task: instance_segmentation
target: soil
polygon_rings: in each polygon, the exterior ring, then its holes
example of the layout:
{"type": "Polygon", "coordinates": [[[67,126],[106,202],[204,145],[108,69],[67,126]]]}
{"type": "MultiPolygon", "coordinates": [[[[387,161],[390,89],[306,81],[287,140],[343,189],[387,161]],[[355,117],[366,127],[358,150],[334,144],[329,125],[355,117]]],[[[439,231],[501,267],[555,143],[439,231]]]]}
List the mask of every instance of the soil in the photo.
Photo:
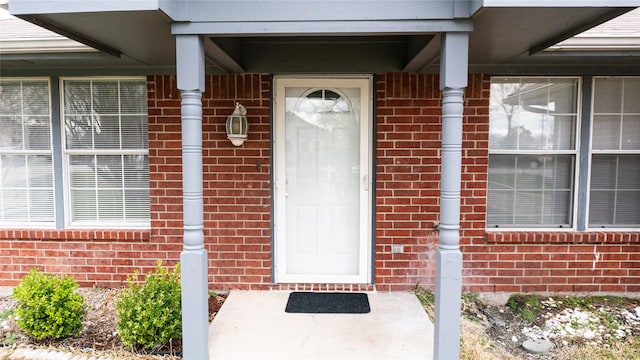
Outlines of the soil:
{"type": "Polygon", "coordinates": [[[520,346],[520,342],[512,342],[512,336],[521,337],[521,333],[522,329],[530,324],[522,319],[512,311],[509,307],[502,305],[485,305],[479,302],[474,302],[464,305],[463,314],[465,316],[473,321],[477,321],[484,327],[486,335],[495,344],[509,353],[522,359],[535,359],[538,357],[530,353],[520,346]]]}

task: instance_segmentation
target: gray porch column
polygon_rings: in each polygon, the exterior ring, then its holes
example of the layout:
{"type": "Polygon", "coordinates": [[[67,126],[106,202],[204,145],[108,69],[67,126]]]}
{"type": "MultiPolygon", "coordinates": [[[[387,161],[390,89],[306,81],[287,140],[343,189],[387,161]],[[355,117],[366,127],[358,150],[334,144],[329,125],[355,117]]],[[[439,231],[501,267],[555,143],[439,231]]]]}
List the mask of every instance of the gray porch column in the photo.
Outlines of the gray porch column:
{"type": "Polygon", "coordinates": [[[459,359],[462,271],[462,254],[459,246],[461,169],[462,141],[463,99],[464,90],[467,85],[468,69],[468,33],[445,33],[442,37],[440,84],[443,99],[442,112],[441,192],[440,201],[440,222],[439,245],[436,256],[435,321],[434,360],[459,359]]]}
{"type": "Polygon", "coordinates": [[[208,360],[208,288],[207,253],[204,247],[203,218],[202,133],[202,94],[204,90],[204,50],[202,38],[196,35],[176,35],[177,86],[181,93],[182,145],[184,240],[183,250],[180,257],[181,263],[182,298],[183,358],[187,360],[208,360]]]}

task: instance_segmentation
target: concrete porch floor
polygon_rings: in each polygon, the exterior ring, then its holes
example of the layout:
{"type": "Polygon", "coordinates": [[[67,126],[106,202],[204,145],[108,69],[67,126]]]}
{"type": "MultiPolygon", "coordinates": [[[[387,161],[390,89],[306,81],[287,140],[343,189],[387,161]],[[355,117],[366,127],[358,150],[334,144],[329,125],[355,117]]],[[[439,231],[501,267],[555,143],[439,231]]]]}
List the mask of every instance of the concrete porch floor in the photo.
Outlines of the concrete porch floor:
{"type": "Polygon", "coordinates": [[[295,314],[285,313],[289,292],[271,291],[232,291],[209,328],[209,352],[211,360],[252,359],[296,359],[329,359],[333,360],[348,359],[404,359],[432,359],[434,328],[415,296],[407,292],[368,293],[371,310],[369,314],[295,314]]]}

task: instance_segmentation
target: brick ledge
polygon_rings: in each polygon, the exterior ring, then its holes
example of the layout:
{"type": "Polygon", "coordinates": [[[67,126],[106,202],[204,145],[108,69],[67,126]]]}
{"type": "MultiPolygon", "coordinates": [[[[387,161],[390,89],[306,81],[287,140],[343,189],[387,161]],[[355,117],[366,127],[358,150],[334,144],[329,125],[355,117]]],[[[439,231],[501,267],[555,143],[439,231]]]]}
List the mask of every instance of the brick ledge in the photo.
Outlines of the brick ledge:
{"type": "Polygon", "coordinates": [[[487,244],[635,244],[640,243],[640,230],[637,232],[544,232],[515,232],[511,231],[501,232],[486,232],[485,239],[487,244]]]}
{"type": "Polygon", "coordinates": [[[120,241],[147,241],[150,239],[151,229],[69,229],[65,230],[45,229],[0,229],[0,239],[31,240],[97,240],[120,241]]]}

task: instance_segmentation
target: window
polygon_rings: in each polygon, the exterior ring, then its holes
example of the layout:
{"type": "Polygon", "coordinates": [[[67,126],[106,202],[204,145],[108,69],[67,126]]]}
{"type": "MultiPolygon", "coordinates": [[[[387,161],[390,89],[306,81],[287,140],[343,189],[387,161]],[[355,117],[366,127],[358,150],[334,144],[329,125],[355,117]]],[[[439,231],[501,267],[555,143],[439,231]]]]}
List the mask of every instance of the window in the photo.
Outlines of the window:
{"type": "Polygon", "coordinates": [[[149,187],[146,80],[142,78],[92,78],[84,79],[70,78],[59,80],[41,79],[2,79],[0,93],[0,226],[38,225],[53,227],[96,227],[149,226],[149,187]],[[60,84],[60,91],[51,91],[51,84],[60,84]]]}
{"type": "Polygon", "coordinates": [[[577,155],[578,101],[579,80],[575,78],[493,78],[491,83],[490,114],[490,135],[487,227],[573,227],[574,181],[577,155]]]}
{"type": "Polygon", "coordinates": [[[589,227],[640,227],[640,78],[595,78],[593,86],[593,124],[591,154],[589,227]]]}
{"type": "Polygon", "coordinates": [[[46,79],[13,80],[1,79],[0,84],[0,225],[52,224],[55,220],[54,207],[54,186],[51,139],[51,117],[49,83],[46,79]]]}
{"type": "Polygon", "coordinates": [[[68,170],[68,210],[71,224],[109,224],[136,223],[149,219],[149,188],[147,130],[146,82],[131,80],[92,80],[64,79],[63,84],[64,103],[63,114],[65,132],[64,141],[64,157],[68,170]]]}

